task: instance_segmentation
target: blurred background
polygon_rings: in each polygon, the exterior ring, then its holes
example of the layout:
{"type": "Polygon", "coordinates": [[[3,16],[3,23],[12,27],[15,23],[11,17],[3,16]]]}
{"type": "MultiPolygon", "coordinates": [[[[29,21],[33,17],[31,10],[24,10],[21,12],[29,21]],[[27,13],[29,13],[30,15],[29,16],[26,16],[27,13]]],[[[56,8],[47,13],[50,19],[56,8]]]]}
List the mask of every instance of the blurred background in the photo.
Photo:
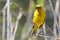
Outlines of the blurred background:
{"type": "MultiPolygon", "coordinates": [[[[45,30],[46,30],[46,34],[51,37],[53,37],[54,36],[53,31],[54,31],[54,23],[56,22],[54,20],[55,20],[54,15],[53,13],[55,13],[56,10],[55,10],[55,7],[56,7],[56,2],[57,2],[57,0],[43,0],[43,2],[42,2],[42,0],[10,0],[10,3],[9,4],[7,3],[8,0],[0,0],[0,40],[13,40],[13,39],[8,39],[10,37],[10,38],[13,37],[14,38],[14,40],[28,40],[29,36],[30,36],[32,30],[32,26],[33,26],[32,19],[33,18],[33,14],[34,14],[35,7],[37,4],[42,4],[43,3],[43,7],[45,11],[47,16],[46,18],[45,26],[46,26],[46,29],[45,30]],[[10,5],[6,7],[4,10],[5,5],[7,4],[7,5],[10,5]],[[15,33],[15,39],[14,36],[12,36],[15,33]],[[7,33],[9,36],[7,37],[7,33]],[[15,27],[16,27],[16,30],[15,30],[15,27]],[[51,4],[53,5],[51,6],[51,4]],[[52,7],[54,8],[52,9],[52,7]],[[9,14],[7,14],[8,12],[9,14]],[[7,30],[9,30],[8,32],[7,30]],[[6,11],[9,11],[9,12],[6,11]],[[12,30],[12,33],[11,30],[12,30]],[[4,16],[4,15],[6,15],[4,16]],[[3,25],[5,25],[3,26],[3,25]],[[8,27],[8,26],[10,26],[8,27]],[[50,27],[48,28],[48,27],[50,27]],[[4,31],[4,30],[6,30],[4,31]],[[51,2],[50,2],[51,1],[51,2]],[[54,11],[53,11],[54,10],[54,11]],[[4,35],[5,35],[5,36],[4,35]],[[10,36],[11,35],[11,36],[10,36]]],[[[60,26],[59,26],[59,23],[60,23],[59,21],[59,18],[60,18],[59,16],[56,18],[57,19],[57,26],[56,26],[56,31],[55,31],[57,36],[58,35],[59,36],[59,33],[60,31],[58,29],[60,26]],[[58,27],[59,26],[59,27],[58,27]]],[[[38,36],[36,40],[54,40],[51,38],[44,39],[45,37],[38,36]]],[[[60,5],[59,5],[59,7],[58,7],[58,12],[57,13],[59,13],[60,16],[60,5]]],[[[60,0],[59,0],[59,4],[60,4],[60,0]]],[[[29,39],[29,40],[33,40],[33,39],[29,39]]],[[[44,35],[44,36],[46,36],[44,35]]],[[[56,39],[57,40],[57,39],[56,39]]]]}

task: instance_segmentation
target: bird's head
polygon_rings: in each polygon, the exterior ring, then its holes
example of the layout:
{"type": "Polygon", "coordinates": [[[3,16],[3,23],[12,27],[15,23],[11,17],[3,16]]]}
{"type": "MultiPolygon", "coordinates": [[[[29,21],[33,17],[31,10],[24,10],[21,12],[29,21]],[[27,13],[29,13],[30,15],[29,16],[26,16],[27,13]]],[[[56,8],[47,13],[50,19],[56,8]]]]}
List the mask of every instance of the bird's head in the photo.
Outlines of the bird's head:
{"type": "Polygon", "coordinates": [[[40,14],[43,8],[42,5],[37,5],[35,8],[40,14]]]}
{"type": "Polygon", "coordinates": [[[38,9],[42,9],[42,5],[38,5],[34,8],[38,9]]]}

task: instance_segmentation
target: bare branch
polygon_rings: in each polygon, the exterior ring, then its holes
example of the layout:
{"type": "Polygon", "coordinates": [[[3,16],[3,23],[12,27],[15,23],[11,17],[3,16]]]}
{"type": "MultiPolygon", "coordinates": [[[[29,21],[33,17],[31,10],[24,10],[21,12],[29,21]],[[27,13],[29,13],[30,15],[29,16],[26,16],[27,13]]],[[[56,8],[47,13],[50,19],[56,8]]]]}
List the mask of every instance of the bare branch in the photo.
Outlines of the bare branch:
{"type": "Polygon", "coordinates": [[[15,39],[15,35],[17,31],[19,21],[21,18],[23,14],[22,8],[21,8],[18,15],[15,25],[13,34],[13,38],[14,36],[13,40],[15,39]]]}

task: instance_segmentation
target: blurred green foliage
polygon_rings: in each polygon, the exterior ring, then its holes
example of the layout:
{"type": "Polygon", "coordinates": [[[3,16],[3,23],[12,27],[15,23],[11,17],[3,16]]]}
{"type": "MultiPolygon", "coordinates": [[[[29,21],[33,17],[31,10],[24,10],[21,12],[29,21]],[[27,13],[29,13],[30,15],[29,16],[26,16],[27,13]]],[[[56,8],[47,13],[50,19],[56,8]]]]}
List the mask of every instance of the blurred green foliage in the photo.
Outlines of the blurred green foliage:
{"type": "Polygon", "coordinates": [[[19,5],[14,2],[12,2],[11,6],[11,10],[16,10],[16,12],[19,8],[19,5]]]}
{"type": "Polygon", "coordinates": [[[37,4],[42,4],[43,0],[37,0],[37,4]]]}
{"type": "Polygon", "coordinates": [[[6,2],[7,1],[0,1],[0,8],[1,10],[4,6],[6,2]]]}
{"type": "Polygon", "coordinates": [[[29,6],[29,0],[14,0],[14,2],[16,2],[19,6],[23,8],[24,11],[27,11],[29,6]]]}

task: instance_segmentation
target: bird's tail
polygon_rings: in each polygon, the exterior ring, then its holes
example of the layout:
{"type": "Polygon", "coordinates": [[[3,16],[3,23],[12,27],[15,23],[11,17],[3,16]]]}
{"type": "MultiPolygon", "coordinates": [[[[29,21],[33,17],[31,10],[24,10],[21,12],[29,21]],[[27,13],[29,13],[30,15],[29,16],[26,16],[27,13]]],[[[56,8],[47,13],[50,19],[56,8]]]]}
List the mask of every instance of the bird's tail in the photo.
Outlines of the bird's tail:
{"type": "Polygon", "coordinates": [[[32,35],[36,34],[38,28],[35,26],[33,26],[32,35]]]}
{"type": "Polygon", "coordinates": [[[39,29],[44,25],[42,25],[39,27],[38,27],[34,25],[33,27],[32,34],[32,35],[36,34],[38,29],[39,29]]]}

